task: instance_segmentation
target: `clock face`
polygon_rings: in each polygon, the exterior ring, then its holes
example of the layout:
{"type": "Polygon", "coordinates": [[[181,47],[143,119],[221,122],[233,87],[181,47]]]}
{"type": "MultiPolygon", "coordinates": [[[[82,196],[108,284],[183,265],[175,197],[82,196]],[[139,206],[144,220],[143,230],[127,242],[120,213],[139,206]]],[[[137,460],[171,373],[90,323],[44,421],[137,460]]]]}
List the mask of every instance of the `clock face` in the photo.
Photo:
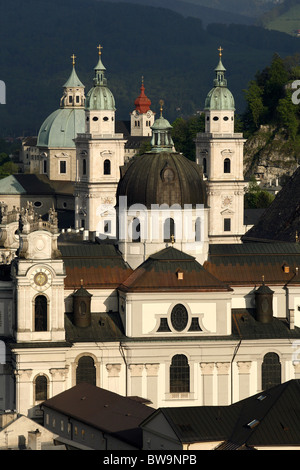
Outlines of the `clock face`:
{"type": "Polygon", "coordinates": [[[150,118],[151,116],[151,112],[149,110],[147,113],[147,117],[150,118]]]}
{"type": "Polygon", "coordinates": [[[45,273],[41,272],[40,272],[36,274],[35,273],[34,280],[35,284],[39,286],[43,286],[47,283],[48,279],[47,275],[45,273]]]}
{"type": "Polygon", "coordinates": [[[51,275],[50,271],[45,268],[37,268],[31,273],[30,280],[31,285],[37,290],[41,291],[46,289],[50,286],[51,282],[51,275]]]}

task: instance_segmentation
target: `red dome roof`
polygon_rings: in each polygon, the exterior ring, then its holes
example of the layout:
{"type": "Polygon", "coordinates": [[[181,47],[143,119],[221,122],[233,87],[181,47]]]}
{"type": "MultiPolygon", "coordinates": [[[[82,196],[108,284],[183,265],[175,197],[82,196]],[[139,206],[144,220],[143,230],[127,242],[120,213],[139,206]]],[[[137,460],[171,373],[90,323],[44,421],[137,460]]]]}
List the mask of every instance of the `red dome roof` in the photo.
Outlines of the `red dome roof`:
{"type": "Polygon", "coordinates": [[[138,112],[142,114],[146,113],[150,108],[151,102],[149,98],[145,95],[145,88],[142,82],[140,97],[139,95],[138,99],[137,97],[134,103],[138,112]]]}

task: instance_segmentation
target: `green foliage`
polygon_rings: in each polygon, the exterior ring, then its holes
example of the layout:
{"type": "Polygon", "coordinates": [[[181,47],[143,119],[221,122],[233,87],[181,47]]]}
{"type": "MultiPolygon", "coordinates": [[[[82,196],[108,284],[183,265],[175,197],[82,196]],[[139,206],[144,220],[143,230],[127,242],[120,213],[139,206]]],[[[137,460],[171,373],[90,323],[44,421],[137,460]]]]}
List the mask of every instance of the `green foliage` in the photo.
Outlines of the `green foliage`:
{"type": "Polygon", "coordinates": [[[270,65],[261,71],[257,73],[254,80],[250,81],[248,88],[245,92],[245,96],[247,104],[247,109],[242,118],[243,120],[245,129],[253,133],[262,125],[270,124],[278,128],[282,128],[286,130],[287,135],[291,140],[295,141],[300,125],[300,118],[299,107],[292,102],[292,92],[290,88],[291,83],[296,79],[299,68],[299,54],[283,59],[277,54],[275,54],[270,65]]]}
{"type": "Polygon", "coordinates": [[[196,134],[200,132],[204,132],[205,126],[204,118],[204,114],[198,115],[192,116],[186,119],[182,118],[178,118],[173,122],[172,127],[172,136],[174,144],[176,151],[182,153],[186,157],[195,162],[195,144],[194,139],[196,138],[196,134]]]}
{"type": "Polygon", "coordinates": [[[261,190],[254,177],[252,177],[250,181],[247,189],[245,193],[244,203],[245,209],[258,209],[267,208],[271,204],[274,199],[274,195],[265,190],[261,190]]]}
{"type": "Polygon", "coordinates": [[[18,173],[18,167],[14,162],[10,161],[6,161],[5,163],[1,164],[0,169],[0,178],[2,178],[8,176],[12,174],[18,173]]]}

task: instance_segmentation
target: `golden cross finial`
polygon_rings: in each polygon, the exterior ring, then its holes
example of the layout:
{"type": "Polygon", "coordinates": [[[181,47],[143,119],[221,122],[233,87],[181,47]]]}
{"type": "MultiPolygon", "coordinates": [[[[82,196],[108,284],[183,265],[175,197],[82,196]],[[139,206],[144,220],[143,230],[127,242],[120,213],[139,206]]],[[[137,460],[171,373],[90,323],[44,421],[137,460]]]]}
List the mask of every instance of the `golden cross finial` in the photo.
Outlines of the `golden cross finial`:
{"type": "Polygon", "coordinates": [[[101,51],[103,48],[100,44],[97,46],[99,57],[101,55],[101,51]]]}
{"type": "Polygon", "coordinates": [[[83,279],[81,279],[80,282],[81,282],[81,286],[83,286],[83,279]]]}
{"type": "Polygon", "coordinates": [[[160,107],[160,111],[162,117],[162,114],[164,102],[165,101],[161,100],[159,101],[160,107]]]}
{"type": "Polygon", "coordinates": [[[73,55],[71,56],[73,67],[75,65],[75,61],[76,57],[73,52],[73,55]]]}
{"type": "Polygon", "coordinates": [[[171,240],[172,246],[175,242],[175,238],[173,233],[171,236],[171,240]]]}
{"type": "Polygon", "coordinates": [[[262,280],[264,284],[265,277],[266,276],[262,275],[262,280]]]}
{"type": "Polygon", "coordinates": [[[218,50],[219,52],[219,56],[221,59],[223,48],[220,46],[218,50]]]}

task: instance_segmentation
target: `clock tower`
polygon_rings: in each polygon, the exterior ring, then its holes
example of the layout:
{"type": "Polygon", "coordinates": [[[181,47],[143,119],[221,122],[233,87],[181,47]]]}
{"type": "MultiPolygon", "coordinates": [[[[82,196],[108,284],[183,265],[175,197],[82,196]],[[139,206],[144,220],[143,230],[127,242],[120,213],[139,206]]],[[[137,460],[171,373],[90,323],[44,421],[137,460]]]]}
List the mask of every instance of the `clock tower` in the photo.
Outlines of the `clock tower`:
{"type": "Polygon", "coordinates": [[[15,331],[16,342],[57,342],[65,340],[64,317],[64,282],[65,274],[63,261],[57,247],[58,229],[56,212],[50,209],[47,222],[37,217],[30,205],[21,213],[20,220],[19,235],[20,247],[17,256],[12,263],[12,277],[14,288],[16,326],[15,331]]]}

